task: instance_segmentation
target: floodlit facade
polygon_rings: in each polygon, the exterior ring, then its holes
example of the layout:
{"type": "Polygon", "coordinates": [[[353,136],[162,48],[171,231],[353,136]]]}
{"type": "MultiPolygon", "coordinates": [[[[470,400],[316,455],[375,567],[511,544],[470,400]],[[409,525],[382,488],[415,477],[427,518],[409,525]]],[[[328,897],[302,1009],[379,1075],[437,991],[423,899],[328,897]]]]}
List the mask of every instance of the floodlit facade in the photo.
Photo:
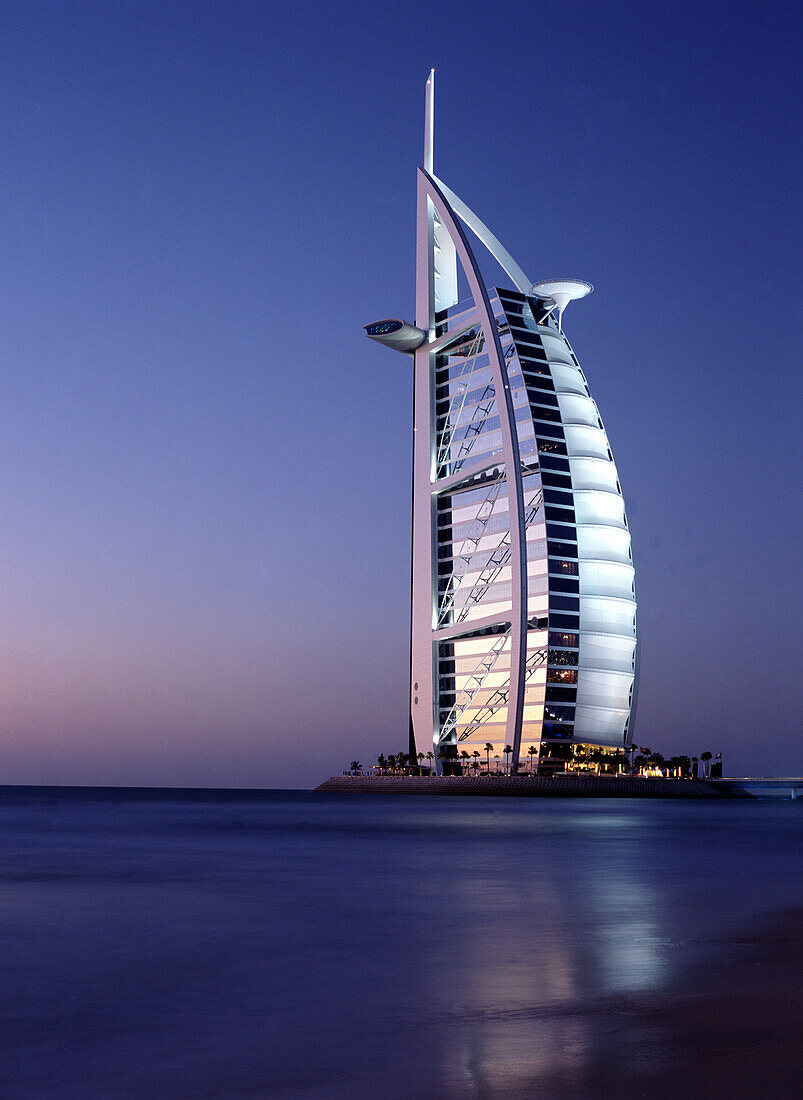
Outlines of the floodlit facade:
{"type": "Polygon", "coordinates": [[[447,759],[477,753],[482,763],[496,757],[516,769],[529,767],[532,756],[554,742],[630,747],[637,687],[636,591],[630,536],[621,489],[609,442],[581,366],[562,328],[566,304],[591,292],[592,286],[574,279],[533,283],[477,216],[433,174],[433,73],[427,86],[424,167],[418,170],[416,323],[392,319],[365,326],[369,337],[414,357],[413,547],[410,704],[412,737],[417,752],[433,752],[440,770],[447,759]],[[489,250],[511,280],[512,287],[486,288],[467,232],[489,250]]]}

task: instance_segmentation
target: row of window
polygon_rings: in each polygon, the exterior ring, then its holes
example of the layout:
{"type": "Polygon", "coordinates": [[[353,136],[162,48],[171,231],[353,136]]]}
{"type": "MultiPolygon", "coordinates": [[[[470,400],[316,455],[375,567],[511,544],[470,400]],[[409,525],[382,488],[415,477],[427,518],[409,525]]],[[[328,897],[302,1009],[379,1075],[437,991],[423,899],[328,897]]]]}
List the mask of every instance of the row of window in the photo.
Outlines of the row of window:
{"type": "Polygon", "coordinates": [[[576,614],[568,614],[560,612],[554,612],[550,609],[549,620],[549,624],[550,630],[566,630],[575,632],[579,631],[579,612],[576,614]]]}
{"type": "MultiPolygon", "coordinates": [[[[565,489],[561,489],[549,487],[544,487],[544,501],[549,504],[557,505],[574,508],[574,499],[573,494],[565,489]]],[[[550,482],[544,482],[545,486],[550,482]]],[[[570,478],[569,480],[569,490],[570,488],[570,478]]]]}
{"type": "Polygon", "coordinates": [[[574,707],[549,703],[544,705],[544,719],[559,722],[573,722],[575,717],[574,707]]]}
{"type": "Polygon", "coordinates": [[[550,470],[542,470],[541,474],[542,484],[554,489],[563,489],[568,491],[572,491],[572,481],[571,476],[567,473],[557,472],[550,470]]]}
{"type": "MultiPolygon", "coordinates": [[[[562,546],[570,542],[576,542],[576,526],[562,526],[550,521],[555,518],[554,515],[551,517],[547,517],[549,521],[546,526],[548,542],[548,553],[552,555],[551,540],[555,540],[555,547],[562,546]]],[[[576,550],[572,553],[566,550],[556,550],[555,553],[560,556],[577,556],[576,550]]],[[[561,518],[560,514],[557,518],[561,518]]],[[[573,519],[569,522],[573,523],[573,519]]]]}
{"type": "Polygon", "coordinates": [[[547,674],[547,683],[552,684],[577,684],[577,670],[572,668],[549,668],[547,674]]]}
{"type": "MultiPolygon", "coordinates": [[[[556,507],[548,504],[545,508],[545,515],[548,521],[552,521],[560,523],[575,524],[575,516],[574,509],[566,507],[562,508],[556,507]]],[[[571,539],[576,538],[576,534],[568,532],[561,532],[571,539]]]]}
{"type": "Polygon", "coordinates": [[[557,440],[538,438],[538,450],[540,455],[546,452],[559,455],[567,456],[567,450],[565,441],[561,440],[557,440]]]}
{"type": "Polygon", "coordinates": [[[559,611],[575,611],[579,613],[579,596],[555,595],[550,597],[550,611],[553,609],[559,611]]]}
{"type": "Polygon", "coordinates": [[[545,423],[540,421],[535,424],[535,431],[539,444],[539,450],[541,449],[542,437],[546,437],[561,441],[562,447],[561,453],[566,454],[566,446],[564,441],[565,437],[562,425],[545,423]]]}
{"type": "Polygon", "coordinates": [[[542,471],[546,470],[561,471],[566,473],[570,473],[570,466],[568,458],[561,457],[553,454],[544,454],[540,461],[542,471]]]}
{"type": "Polygon", "coordinates": [[[564,558],[578,558],[578,548],[576,544],[565,542],[553,542],[551,541],[547,543],[548,556],[564,558]]]}
{"type": "Polygon", "coordinates": [[[577,666],[579,658],[578,652],[559,649],[550,649],[548,651],[548,665],[573,666],[577,666]]]}

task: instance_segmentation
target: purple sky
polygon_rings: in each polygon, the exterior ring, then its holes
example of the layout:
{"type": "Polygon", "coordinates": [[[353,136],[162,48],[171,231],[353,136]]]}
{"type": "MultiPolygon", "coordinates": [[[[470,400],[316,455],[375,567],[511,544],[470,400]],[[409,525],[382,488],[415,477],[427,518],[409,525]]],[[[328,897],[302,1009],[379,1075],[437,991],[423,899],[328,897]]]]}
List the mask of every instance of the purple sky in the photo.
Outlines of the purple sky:
{"type": "Polygon", "coordinates": [[[799,32],[786,5],[676,3],[330,4],[79,2],[6,4],[0,14],[0,319],[0,472],[2,652],[0,782],[301,786],[407,743],[410,378],[405,360],[365,341],[361,325],[386,315],[413,315],[415,169],[421,158],[424,80],[437,67],[436,172],[476,210],[535,280],[569,274],[595,283],[595,294],[567,310],[566,326],[610,435],[631,519],[641,604],[642,676],[637,742],[665,752],[723,750],[727,772],[800,774],[798,423],[799,32]]]}

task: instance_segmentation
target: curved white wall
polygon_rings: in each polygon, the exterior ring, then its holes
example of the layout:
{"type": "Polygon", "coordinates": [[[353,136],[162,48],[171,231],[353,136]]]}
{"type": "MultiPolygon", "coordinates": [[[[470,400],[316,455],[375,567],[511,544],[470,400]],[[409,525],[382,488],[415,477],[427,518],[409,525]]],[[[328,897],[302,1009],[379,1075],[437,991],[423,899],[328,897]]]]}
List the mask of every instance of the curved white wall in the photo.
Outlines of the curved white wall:
{"type": "Polygon", "coordinates": [[[633,565],[625,509],[615,466],[597,408],[567,342],[561,335],[540,329],[549,361],[563,423],[571,474],[577,527],[580,617],[577,702],[575,712],[574,741],[612,745],[622,744],[630,709],[635,672],[636,608],[633,565]]]}

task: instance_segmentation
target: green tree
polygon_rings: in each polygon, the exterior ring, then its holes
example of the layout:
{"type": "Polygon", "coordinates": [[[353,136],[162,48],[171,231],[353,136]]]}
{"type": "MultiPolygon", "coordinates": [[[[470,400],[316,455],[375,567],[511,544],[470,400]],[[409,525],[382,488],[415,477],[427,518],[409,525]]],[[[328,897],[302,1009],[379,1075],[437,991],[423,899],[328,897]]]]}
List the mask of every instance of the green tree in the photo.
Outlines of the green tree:
{"type": "Polygon", "coordinates": [[[426,753],[426,757],[430,764],[430,771],[432,768],[432,763],[434,760],[434,755],[433,751],[429,751],[426,753]]]}
{"type": "Polygon", "coordinates": [[[512,747],[509,745],[505,745],[503,752],[505,756],[505,768],[508,775],[510,767],[509,758],[513,751],[512,747]]]}
{"type": "Polygon", "coordinates": [[[484,749],[486,753],[487,759],[487,770],[490,775],[490,754],[493,750],[493,746],[491,742],[486,742],[484,749]]]}
{"type": "Polygon", "coordinates": [[[470,755],[466,750],[462,750],[460,755],[463,762],[464,771],[467,770],[467,765],[470,759],[470,755]]]}
{"type": "Polygon", "coordinates": [[[384,754],[379,754],[377,758],[377,763],[380,769],[385,770],[388,766],[388,761],[384,754]]]}
{"type": "Polygon", "coordinates": [[[533,774],[533,770],[534,756],[538,754],[538,750],[534,745],[530,745],[527,751],[527,753],[530,758],[530,774],[533,774]]]}
{"type": "Polygon", "coordinates": [[[362,764],[356,760],[352,760],[350,763],[350,771],[357,773],[362,773],[362,764]]]}
{"type": "Polygon", "coordinates": [[[422,770],[422,762],[424,758],[424,752],[418,752],[417,757],[419,769],[419,775],[422,770]]]}

